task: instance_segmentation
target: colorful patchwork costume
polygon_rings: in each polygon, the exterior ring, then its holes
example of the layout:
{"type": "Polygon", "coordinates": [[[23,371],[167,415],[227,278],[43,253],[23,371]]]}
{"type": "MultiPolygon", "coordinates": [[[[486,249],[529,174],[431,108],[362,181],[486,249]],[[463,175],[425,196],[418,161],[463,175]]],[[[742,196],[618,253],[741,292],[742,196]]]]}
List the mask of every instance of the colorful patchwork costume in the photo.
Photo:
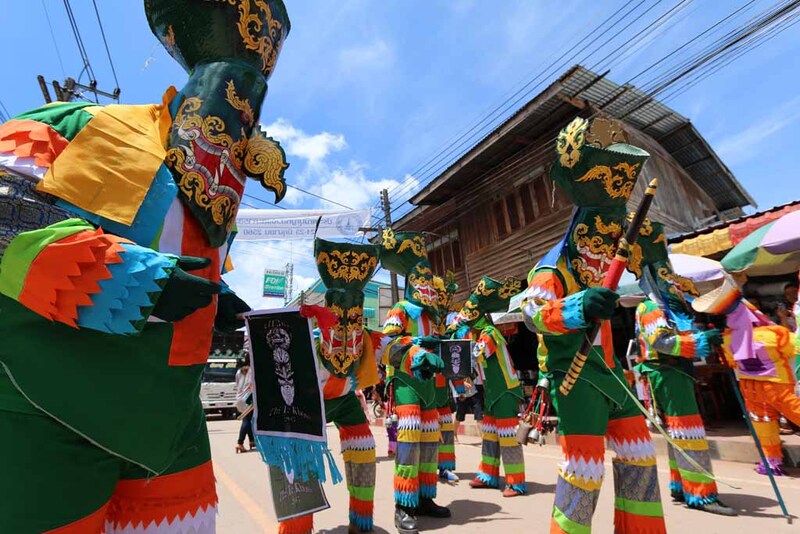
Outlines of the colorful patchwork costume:
{"type": "Polygon", "coordinates": [[[524,398],[519,379],[512,363],[505,339],[496,327],[491,324],[490,313],[507,310],[510,298],[521,290],[521,281],[510,277],[501,282],[484,276],[448,329],[460,338],[467,336],[471,327],[473,337],[476,338],[477,369],[485,387],[485,412],[482,422],[482,459],[476,478],[469,484],[474,488],[498,488],[501,459],[505,473],[505,486],[503,495],[508,497],[527,494],[523,448],[516,440],[516,427],[519,422],[519,404],[524,398]]]}
{"type": "Polygon", "coordinates": [[[522,309],[526,326],[539,335],[540,371],[550,377],[551,397],[559,418],[558,427],[565,461],[560,465],[550,532],[588,533],[604,474],[604,437],[617,453],[613,463],[615,494],[615,533],[665,532],[654,447],[643,416],[635,404],[618,360],[613,353],[610,324],[604,321],[598,337],[579,378],[570,394],[564,397],[559,391],[561,382],[593,321],[611,318],[616,306],[617,294],[599,286],[615,254],[617,241],[622,236],[626,213],[626,203],[649,154],[626,143],[620,124],[604,119],[588,120],[577,118],[561,131],[556,142],[556,158],[550,175],[576,206],[565,237],[530,272],[522,309]]]}
{"type": "MultiPolygon", "coordinates": [[[[456,394],[463,394],[465,390],[464,380],[449,381],[442,373],[437,373],[435,377],[436,399],[436,407],[438,412],[441,437],[438,454],[438,469],[440,478],[450,483],[458,482],[458,478],[454,472],[456,468],[455,443],[453,415],[453,401],[451,389],[451,383],[456,394]]],[[[458,287],[453,274],[448,272],[447,281],[434,275],[434,285],[439,294],[437,305],[437,331],[444,331],[447,325],[447,319],[451,312],[451,304],[458,287]]]]}
{"type": "MultiPolygon", "coordinates": [[[[677,445],[708,473],[713,473],[705,430],[695,396],[692,360],[708,357],[723,339],[719,330],[698,331],[693,325],[694,315],[683,293],[698,296],[693,283],[675,273],[669,260],[664,229],[660,223],[645,221],[629,261],[629,268],[639,279],[640,288],[649,297],[637,306],[636,315],[637,328],[643,348],[643,360],[637,367],[648,382],[656,408],[664,411],[669,432],[677,445]]],[[[727,515],[735,515],[735,511],[719,503],[716,481],[688,461],[670,445],[668,450],[670,469],[670,488],[673,499],[702,510],[727,515]]]]}
{"type": "MultiPolygon", "coordinates": [[[[317,340],[317,354],[327,422],[335,424],[339,431],[345,468],[345,476],[350,497],[349,527],[351,532],[371,532],[373,528],[373,504],[376,466],[375,442],[365,413],[355,391],[375,385],[379,381],[373,338],[380,344],[380,335],[371,336],[363,327],[364,288],[374,273],[378,260],[377,246],[339,243],[315,239],[315,257],[321,279],[326,286],[325,303],[328,313],[327,319],[321,314],[316,315],[320,331],[317,340]]],[[[309,515],[282,522],[278,531],[283,534],[305,534],[313,531],[313,516],[309,515]]]]}
{"type": "Polygon", "coordinates": [[[3,341],[0,353],[0,455],[0,492],[4,497],[0,517],[3,532],[111,533],[115,532],[214,533],[217,499],[204,414],[199,398],[200,377],[209,353],[214,324],[238,327],[236,314],[248,308],[230,292],[221,292],[220,278],[246,177],[254,177],[283,196],[283,152],[256,127],[270,74],[290,25],[282,2],[206,2],[194,0],[148,0],[144,6],[152,31],[191,76],[182,90],[168,89],[161,104],[139,106],[57,102],[23,114],[0,126],[0,320],[3,341]]]}
{"type": "Polygon", "coordinates": [[[423,235],[407,232],[394,233],[390,228],[384,232],[381,254],[382,266],[392,272],[405,275],[405,300],[399,302],[389,311],[384,327],[384,333],[394,338],[385,349],[383,362],[387,367],[387,385],[392,384],[398,422],[398,442],[395,464],[394,488],[396,509],[395,524],[400,532],[417,532],[416,515],[428,515],[438,517],[450,517],[450,511],[433,503],[437,490],[438,451],[440,442],[439,416],[435,401],[434,374],[443,368],[443,360],[438,356],[439,337],[434,337],[442,333],[438,326],[437,313],[438,292],[435,287],[423,235]]]}
{"type": "MultiPolygon", "coordinates": [[[[780,414],[800,426],[800,400],[794,391],[796,379],[794,371],[794,334],[784,327],[772,323],[765,315],[744,299],[736,283],[727,276],[722,286],[709,293],[698,298],[692,304],[697,312],[726,316],[726,327],[723,347],[726,361],[736,372],[745,406],[773,474],[783,475],[783,455],[780,437],[779,422],[780,414]]],[[[760,463],[757,469],[761,474],[766,474],[767,467],[760,463]]]]}

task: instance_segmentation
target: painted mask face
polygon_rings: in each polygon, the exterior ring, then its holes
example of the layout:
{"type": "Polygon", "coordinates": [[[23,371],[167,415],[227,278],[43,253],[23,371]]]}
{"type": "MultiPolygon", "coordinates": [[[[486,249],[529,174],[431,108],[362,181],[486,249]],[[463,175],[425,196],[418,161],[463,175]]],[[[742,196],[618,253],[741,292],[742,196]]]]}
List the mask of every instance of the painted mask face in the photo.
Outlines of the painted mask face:
{"type": "Polygon", "coordinates": [[[146,0],[145,7],[150,28],[170,54],[191,76],[174,101],[173,123],[168,136],[165,162],[178,186],[179,197],[203,228],[212,247],[221,247],[232,230],[247,176],[258,179],[280,199],[285,191],[283,172],[287,166],[280,146],[256,128],[262,102],[266,94],[266,83],[273,70],[290,25],[284,4],[279,0],[240,1],[146,0]]]}
{"type": "Polygon", "coordinates": [[[346,376],[352,365],[359,360],[362,354],[364,333],[363,326],[363,309],[364,295],[360,292],[345,290],[327,290],[326,295],[326,305],[337,317],[337,321],[331,330],[321,332],[321,341],[320,346],[323,358],[329,365],[332,372],[337,375],[346,376]]]}
{"type": "Polygon", "coordinates": [[[604,277],[615,255],[618,241],[623,233],[622,228],[625,212],[618,210],[614,211],[581,209],[576,214],[571,227],[571,237],[568,241],[569,253],[569,266],[580,283],[587,287],[596,287],[601,285],[604,277]]]}
{"type": "Polygon", "coordinates": [[[512,277],[507,277],[502,282],[483,275],[480,282],[465,303],[449,327],[454,330],[464,326],[475,327],[476,323],[487,313],[493,313],[507,310],[511,297],[522,291],[522,281],[512,277]]]}
{"type": "Polygon", "coordinates": [[[408,301],[415,305],[420,306],[435,316],[438,316],[439,310],[439,293],[434,283],[434,276],[432,272],[430,262],[426,259],[417,263],[406,276],[406,283],[405,296],[408,301]]]}
{"type": "Polygon", "coordinates": [[[336,315],[337,320],[333,328],[327,331],[321,331],[321,354],[329,371],[339,376],[347,375],[352,365],[361,358],[363,346],[363,321],[364,289],[369,281],[377,265],[378,248],[372,245],[359,245],[347,243],[337,243],[320,239],[315,239],[315,253],[319,274],[327,289],[325,296],[326,307],[336,315]]]}

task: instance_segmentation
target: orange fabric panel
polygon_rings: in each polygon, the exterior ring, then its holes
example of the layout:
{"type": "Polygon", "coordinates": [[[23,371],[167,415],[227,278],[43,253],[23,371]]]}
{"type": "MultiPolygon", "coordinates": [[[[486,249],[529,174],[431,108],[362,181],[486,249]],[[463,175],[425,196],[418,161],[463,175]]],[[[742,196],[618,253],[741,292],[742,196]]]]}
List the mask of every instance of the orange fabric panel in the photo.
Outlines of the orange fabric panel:
{"type": "Polygon", "coordinates": [[[604,437],[595,435],[559,435],[563,453],[566,458],[573,456],[580,458],[602,462],[604,459],[605,448],[604,437]]]}
{"type": "Polygon", "coordinates": [[[119,526],[158,523],[165,519],[171,522],[174,518],[183,518],[189,513],[194,514],[199,510],[217,505],[217,497],[212,462],[209,461],[199,466],[172,474],[143,479],[119,480],[109,506],[108,520],[119,526]]]}
{"type": "Polygon", "coordinates": [[[41,315],[77,328],[78,306],[88,306],[93,304],[90,295],[101,291],[98,282],[111,277],[106,265],[122,262],[119,253],[124,250],[120,244],[123,240],[115,236],[104,234],[99,229],[94,231],[82,231],[50,244],[41,251],[31,265],[22,290],[19,296],[19,302],[41,315]]]}
{"type": "Polygon", "coordinates": [[[50,167],[55,159],[69,144],[69,141],[48,125],[37,121],[25,119],[15,119],[0,125],[0,152],[11,153],[18,157],[33,157],[36,165],[43,167],[50,167]]]}
{"type": "Polygon", "coordinates": [[[646,425],[643,415],[637,415],[629,417],[609,420],[607,430],[607,436],[617,441],[621,441],[625,440],[630,442],[634,442],[638,440],[650,440],[650,433],[646,425]]]}
{"type": "MultiPolygon", "coordinates": [[[[169,365],[186,365],[205,364],[208,358],[213,334],[213,327],[217,306],[216,295],[209,306],[198,310],[178,322],[173,323],[173,335],[169,361],[169,365]]],[[[208,267],[189,273],[195,276],[201,277],[216,283],[220,282],[220,260],[218,250],[209,245],[205,234],[200,225],[188,212],[184,211],[183,235],[182,240],[182,255],[208,258],[212,261],[208,267]]]]}

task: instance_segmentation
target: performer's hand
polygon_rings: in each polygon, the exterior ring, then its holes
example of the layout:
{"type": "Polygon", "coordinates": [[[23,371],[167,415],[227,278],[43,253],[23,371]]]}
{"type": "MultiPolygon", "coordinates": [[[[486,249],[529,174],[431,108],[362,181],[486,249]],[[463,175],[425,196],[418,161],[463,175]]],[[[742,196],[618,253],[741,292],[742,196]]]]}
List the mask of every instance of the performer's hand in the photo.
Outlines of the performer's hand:
{"type": "Polygon", "coordinates": [[[218,298],[218,303],[214,326],[215,329],[222,332],[232,332],[244,326],[244,320],[239,318],[240,314],[250,311],[251,307],[234,293],[229,291],[223,291],[218,298]]]}
{"type": "Polygon", "coordinates": [[[609,319],[613,316],[619,296],[617,293],[609,289],[601,287],[588,288],[584,293],[583,300],[583,308],[585,319],[609,319]]]}
{"type": "Polygon", "coordinates": [[[205,268],[210,264],[210,259],[183,256],[178,259],[177,265],[172,272],[154,308],[152,315],[168,322],[174,322],[182,319],[195,311],[211,304],[213,297],[221,291],[220,285],[200,277],[192,275],[187,272],[205,268]]]}
{"type": "Polygon", "coordinates": [[[441,339],[437,337],[433,336],[422,336],[413,338],[413,343],[425,349],[429,350],[438,351],[441,343],[441,339]]]}
{"type": "Polygon", "coordinates": [[[702,332],[705,338],[709,345],[716,347],[723,345],[723,336],[721,330],[715,328],[702,332]]]}
{"type": "Polygon", "coordinates": [[[427,380],[433,377],[434,373],[441,371],[444,367],[444,363],[440,356],[424,350],[420,350],[413,356],[413,360],[411,366],[411,370],[415,377],[421,380],[427,380]]]}

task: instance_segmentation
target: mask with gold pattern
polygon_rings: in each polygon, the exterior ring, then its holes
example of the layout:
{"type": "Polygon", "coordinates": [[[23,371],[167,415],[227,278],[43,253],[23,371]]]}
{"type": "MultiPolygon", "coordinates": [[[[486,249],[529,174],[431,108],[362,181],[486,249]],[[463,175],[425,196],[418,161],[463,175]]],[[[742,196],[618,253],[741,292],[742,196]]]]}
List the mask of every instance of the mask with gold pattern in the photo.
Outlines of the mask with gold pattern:
{"type": "Polygon", "coordinates": [[[267,91],[267,81],[273,70],[283,42],[289,32],[290,23],[282,0],[145,0],[145,7],[150,28],[170,54],[190,75],[188,82],[173,100],[170,109],[173,120],[167,133],[165,162],[178,186],[179,198],[199,222],[213,247],[221,247],[232,230],[248,177],[259,180],[264,187],[276,194],[276,203],[284,196],[286,186],[283,176],[288,165],[280,145],[257,127],[261,106],[267,91]]]}
{"type": "Polygon", "coordinates": [[[362,245],[347,243],[337,243],[321,239],[315,239],[315,255],[318,271],[322,281],[327,289],[325,295],[325,306],[337,316],[337,321],[332,329],[320,333],[320,351],[326,370],[339,377],[347,376],[353,364],[359,361],[362,355],[364,331],[363,326],[364,300],[364,289],[374,273],[378,262],[378,248],[373,245],[362,245]]]}

